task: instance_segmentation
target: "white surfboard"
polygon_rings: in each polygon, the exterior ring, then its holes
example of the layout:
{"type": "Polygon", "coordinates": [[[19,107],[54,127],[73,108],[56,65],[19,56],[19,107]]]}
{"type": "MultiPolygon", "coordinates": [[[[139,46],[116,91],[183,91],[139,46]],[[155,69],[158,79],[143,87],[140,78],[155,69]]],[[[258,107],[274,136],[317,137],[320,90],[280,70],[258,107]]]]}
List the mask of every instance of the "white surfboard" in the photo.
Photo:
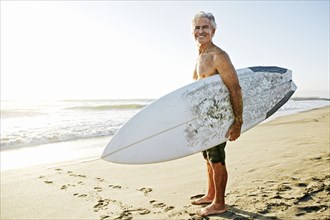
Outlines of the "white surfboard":
{"type": "MultiPolygon", "coordinates": [[[[233,115],[228,92],[219,75],[215,75],[195,82],[174,91],[158,99],[141,110],[121,127],[112,138],[102,154],[102,159],[112,162],[127,164],[140,164],[153,163],[171,160],[194,154],[210,148],[226,141],[225,135],[229,127],[233,121],[233,115]]],[[[251,67],[237,70],[239,81],[242,88],[243,104],[243,121],[242,132],[246,131],[263,121],[279,109],[292,95],[296,89],[295,85],[292,81],[292,76],[290,70],[278,67],[251,67]]]]}

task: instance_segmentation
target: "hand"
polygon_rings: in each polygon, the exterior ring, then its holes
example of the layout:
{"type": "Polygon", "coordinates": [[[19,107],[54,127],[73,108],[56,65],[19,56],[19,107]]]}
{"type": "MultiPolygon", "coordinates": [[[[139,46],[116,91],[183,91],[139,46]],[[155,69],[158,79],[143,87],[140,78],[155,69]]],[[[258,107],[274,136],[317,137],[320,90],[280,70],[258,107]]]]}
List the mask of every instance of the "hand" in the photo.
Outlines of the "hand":
{"type": "Polygon", "coordinates": [[[230,141],[234,141],[240,136],[242,123],[243,123],[242,120],[235,120],[231,126],[229,128],[225,136],[227,139],[228,137],[230,141]]]}

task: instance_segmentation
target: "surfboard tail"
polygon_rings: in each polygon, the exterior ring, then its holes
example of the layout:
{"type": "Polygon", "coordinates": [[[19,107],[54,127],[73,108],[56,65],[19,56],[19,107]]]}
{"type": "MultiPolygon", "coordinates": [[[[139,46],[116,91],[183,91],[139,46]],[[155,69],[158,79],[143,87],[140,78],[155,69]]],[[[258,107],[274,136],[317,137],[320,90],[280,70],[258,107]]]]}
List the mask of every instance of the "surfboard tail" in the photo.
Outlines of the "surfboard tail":
{"type": "Polygon", "coordinates": [[[282,100],[279,101],[271,110],[267,112],[266,117],[266,119],[270,117],[272,115],[279,109],[291,98],[295,91],[296,91],[297,87],[293,81],[292,80],[290,81],[291,85],[291,90],[286,93],[282,100]]]}

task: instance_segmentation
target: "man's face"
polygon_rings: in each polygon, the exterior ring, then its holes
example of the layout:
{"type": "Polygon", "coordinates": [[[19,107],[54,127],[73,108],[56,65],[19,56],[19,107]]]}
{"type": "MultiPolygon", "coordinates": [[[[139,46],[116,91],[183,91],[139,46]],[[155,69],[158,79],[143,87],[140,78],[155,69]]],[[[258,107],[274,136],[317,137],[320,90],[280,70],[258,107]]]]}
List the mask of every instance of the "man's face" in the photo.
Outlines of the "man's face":
{"type": "Polygon", "coordinates": [[[198,44],[202,44],[207,43],[211,41],[214,35],[215,31],[216,30],[212,28],[211,23],[207,18],[197,18],[194,23],[193,29],[193,33],[195,40],[198,44]]]}

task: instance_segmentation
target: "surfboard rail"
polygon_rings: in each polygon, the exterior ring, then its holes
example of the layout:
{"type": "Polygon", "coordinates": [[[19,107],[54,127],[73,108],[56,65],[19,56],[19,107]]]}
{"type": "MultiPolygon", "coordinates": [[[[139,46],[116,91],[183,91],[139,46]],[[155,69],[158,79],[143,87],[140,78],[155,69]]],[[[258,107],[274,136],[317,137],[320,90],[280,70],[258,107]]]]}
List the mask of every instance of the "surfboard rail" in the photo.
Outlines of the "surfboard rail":
{"type": "MultiPolygon", "coordinates": [[[[117,163],[132,164],[144,164],[161,162],[176,159],[196,153],[212,147],[226,141],[225,135],[229,127],[233,121],[233,114],[228,91],[218,74],[189,84],[170,93],[158,99],[145,107],[134,116],[121,127],[112,138],[102,154],[101,158],[105,160],[117,163]]],[[[256,66],[236,70],[242,88],[243,104],[243,121],[242,132],[249,130],[272,115],[289,100],[297,88],[292,79],[292,71],[285,68],[274,66],[256,66]]]]}

